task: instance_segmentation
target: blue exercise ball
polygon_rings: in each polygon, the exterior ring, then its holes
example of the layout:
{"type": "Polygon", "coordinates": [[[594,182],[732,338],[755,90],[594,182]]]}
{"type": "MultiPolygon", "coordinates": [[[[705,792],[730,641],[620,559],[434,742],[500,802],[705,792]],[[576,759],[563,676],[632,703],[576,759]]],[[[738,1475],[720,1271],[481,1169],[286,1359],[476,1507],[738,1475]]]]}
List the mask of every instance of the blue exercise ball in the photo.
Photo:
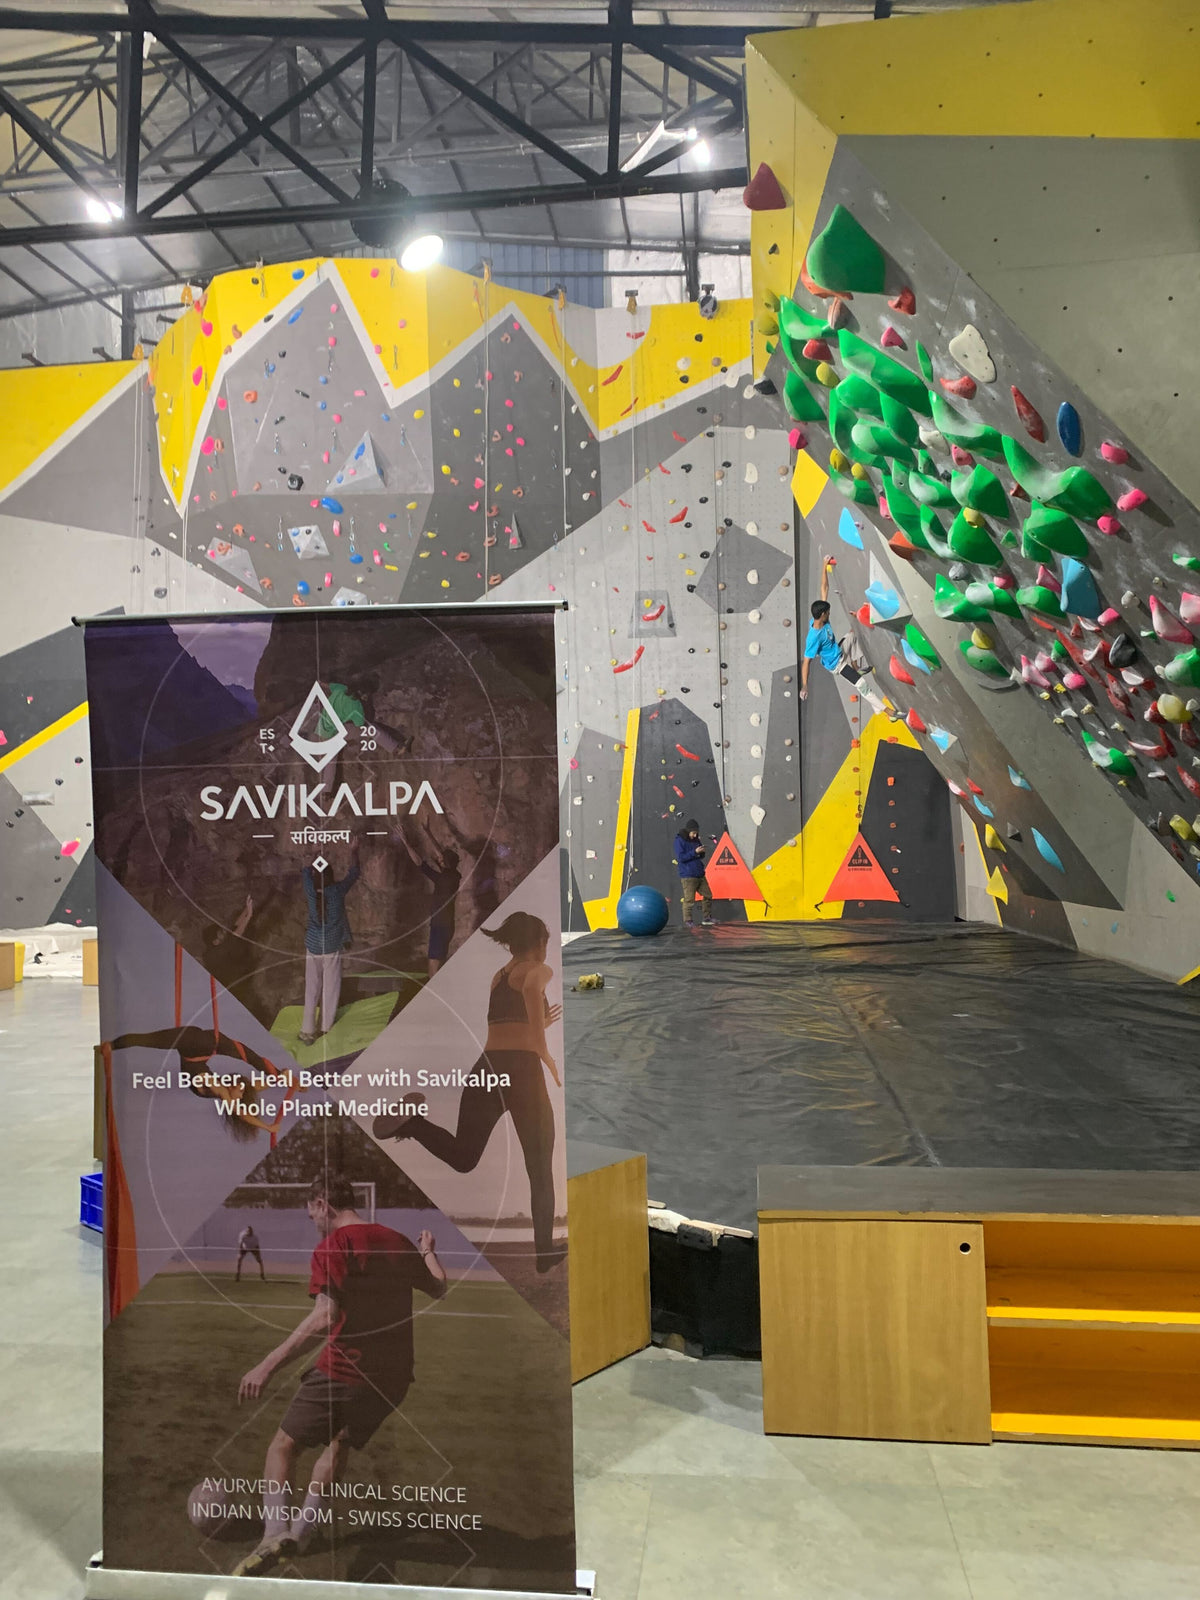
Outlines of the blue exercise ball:
{"type": "Polygon", "coordinates": [[[628,889],[620,896],[617,906],[617,922],[620,929],[629,935],[639,937],[657,935],[666,925],[669,918],[669,908],[665,897],[656,889],[649,885],[637,885],[628,889]]]}

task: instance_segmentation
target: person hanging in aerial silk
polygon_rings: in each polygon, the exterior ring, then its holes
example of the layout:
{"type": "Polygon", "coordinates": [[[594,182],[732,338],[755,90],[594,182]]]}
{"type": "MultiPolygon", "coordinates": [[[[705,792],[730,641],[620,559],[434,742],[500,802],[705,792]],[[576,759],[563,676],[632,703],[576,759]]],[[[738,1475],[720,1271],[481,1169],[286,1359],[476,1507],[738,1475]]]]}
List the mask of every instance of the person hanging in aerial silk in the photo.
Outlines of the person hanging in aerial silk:
{"type": "Polygon", "coordinates": [[[482,929],[484,935],[509,951],[509,960],[495,973],[490,990],[484,1053],[472,1072],[482,1078],[489,1074],[508,1080],[504,1087],[467,1086],[460,1097],[456,1129],[452,1132],[421,1115],[382,1114],[373,1121],[375,1139],[415,1140],[452,1169],[463,1174],[476,1168],[499,1121],[509,1114],[521,1146],[528,1177],[537,1271],[545,1273],[565,1257],[565,1247],[554,1243],[555,1196],[553,1162],[555,1127],[553,1106],[546,1086],[545,1072],[561,1087],[561,1077],[546,1040],[546,1028],[561,1017],[561,1006],[548,1004],[545,991],[553,971],[546,961],[549,933],[545,922],[528,912],[512,912],[497,929],[482,929]]]}

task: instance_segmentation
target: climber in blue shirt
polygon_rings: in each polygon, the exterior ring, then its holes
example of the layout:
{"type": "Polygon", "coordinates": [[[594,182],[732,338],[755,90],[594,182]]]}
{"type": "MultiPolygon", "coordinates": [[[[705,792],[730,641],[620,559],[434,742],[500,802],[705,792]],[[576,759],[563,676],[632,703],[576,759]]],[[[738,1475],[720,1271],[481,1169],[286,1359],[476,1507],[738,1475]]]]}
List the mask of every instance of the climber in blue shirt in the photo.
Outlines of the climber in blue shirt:
{"type": "Polygon", "coordinates": [[[705,875],[705,847],[701,844],[698,823],[693,819],[688,819],[674,840],[674,858],[680,878],[684,926],[695,926],[694,910],[697,893],[702,899],[702,926],[712,926],[712,894],[705,875]]]}
{"type": "MultiPolygon", "coordinates": [[[[801,672],[800,699],[805,700],[808,694],[808,680],[811,660],[818,659],[828,672],[845,677],[860,693],[866,690],[865,678],[875,669],[861,658],[850,635],[837,640],[830,622],[831,608],[829,598],[830,569],[834,563],[828,556],[823,563],[820,599],[811,604],[811,621],[805,643],[801,672]]],[[[881,702],[878,709],[884,709],[881,702]]]]}

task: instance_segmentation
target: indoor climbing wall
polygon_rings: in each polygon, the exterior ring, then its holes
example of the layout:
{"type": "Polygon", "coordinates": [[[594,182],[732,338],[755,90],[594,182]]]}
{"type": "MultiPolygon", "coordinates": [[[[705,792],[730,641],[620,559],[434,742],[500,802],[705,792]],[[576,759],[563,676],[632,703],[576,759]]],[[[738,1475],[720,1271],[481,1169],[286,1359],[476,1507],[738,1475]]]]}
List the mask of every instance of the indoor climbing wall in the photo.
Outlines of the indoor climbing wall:
{"type": "MultiPolygon", "coordinates": [[[[794,431],[797,498],[816,540],[836,555],[835,591],[882,694],[956,797],[976,859],[960,871],[961,911],[978,910],[982,884],[999,920],[1185,979],[1200,963],[1200,647],[1200,548],[1195,507],[1135,442],[1015,324],[863,163],[870,140],[836,140],[819,117],[829,90],[808,44],[784,45],[777,58],[795,92],[761,54],[750,78],[769,124],[752,151],[760,165],[746,202],[755,209],[758,326],[770,348],[767,376],[794,431]],[[779,107],[790,96],[794,110],[781,139],[779,107]]],[[[896,105],[885,91],[868,118],[875,137],[896,105]]],[[[868,71],[855,87],[862,94],[875,82],[868,71]]]]}

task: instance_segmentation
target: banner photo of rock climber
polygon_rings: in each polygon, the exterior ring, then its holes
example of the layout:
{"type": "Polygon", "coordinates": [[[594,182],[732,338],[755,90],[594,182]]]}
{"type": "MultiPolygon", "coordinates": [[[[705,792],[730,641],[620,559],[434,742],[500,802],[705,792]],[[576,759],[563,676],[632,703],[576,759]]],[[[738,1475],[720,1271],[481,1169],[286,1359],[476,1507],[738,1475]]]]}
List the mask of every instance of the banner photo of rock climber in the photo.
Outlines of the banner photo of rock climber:
{"type": "Polygon", "coordinates": [[[556,679],[552,606],[311,609],[214,617],[99,618],[84,624],[94,788],[103,1062],[107,1094],[105,1189],[104,1568],[571,1594],[575,1571],[567,1274],[556,679]]]}

